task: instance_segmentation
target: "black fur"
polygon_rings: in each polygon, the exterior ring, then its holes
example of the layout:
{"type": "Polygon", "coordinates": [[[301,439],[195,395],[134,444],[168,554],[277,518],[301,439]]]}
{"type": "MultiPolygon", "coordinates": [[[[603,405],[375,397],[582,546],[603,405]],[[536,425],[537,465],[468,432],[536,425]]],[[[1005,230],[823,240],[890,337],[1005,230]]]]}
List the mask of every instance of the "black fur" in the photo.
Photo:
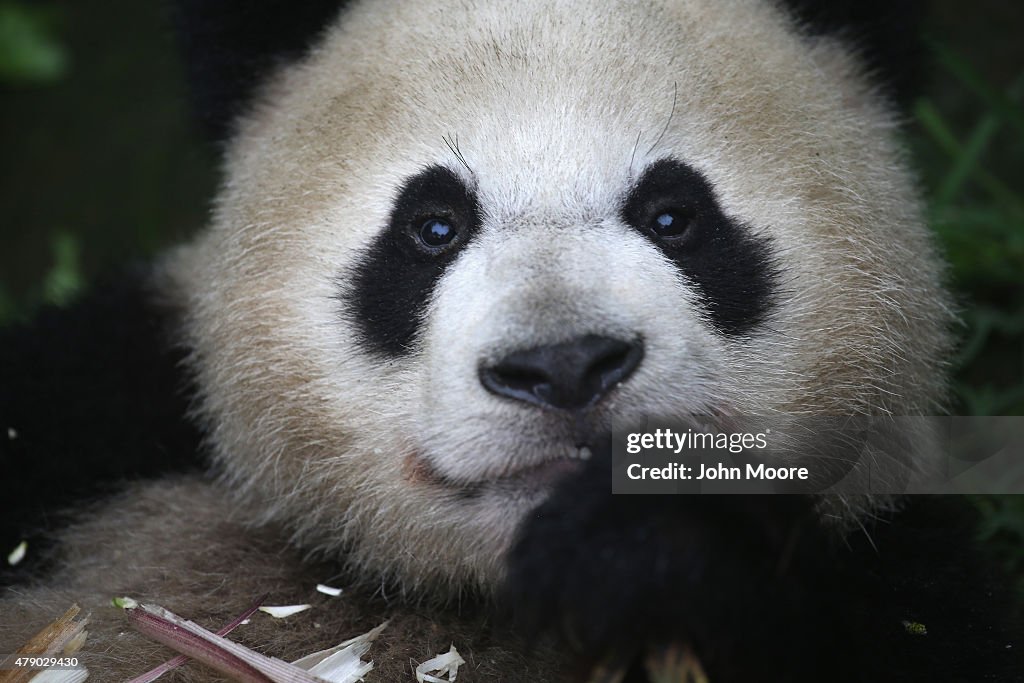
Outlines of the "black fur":
{"type": "Polygon", "coordinates": [[[848,45],[859,53],[867,66],[887,90],[892,99],[902,106],[906,106],[919,91],[924,60],[920,29],[924,14],[924,3],[920,0],[780,0],[811,35],[836,35],[847,41],[848,45]]]}
{"type": "Polygon", "coordinates": [[[302,56],[324,29],[346,4],[346,0],[255,0],[174,0],[174,17],[185,58],[196,114],[206,133],[214,140],[225,140],[230,136],[232,123],[236,116],[245,110],[257,88],[274,68],[302,56]]]}
{"type": "Polygon", "coordinates": [[[699,290],[711,321],[720,331],[728,335],[738,335],[749,331],[765,319],[771,307],[777,273],[768,239],[754,235],[750,228],[725,215],[719,207],[710,184],[697,170],[675,159],[663,159],[649,166],[627,196],[621,211],[623,220],[651,239],[699,290]],[[689,218],[689,225],[682,234],[669,238],[660,237],[652,231],[651,224],[658,215],[670,210],[689,218]]]}
{"type": "Polygon", "coordinates": [[[125,480],[190,469],[199,465],[199,432],[185,417],[188,404],[188,386],[181,368],[181,353],[172,347],[169,332],[174,323],[173,314],[150,301],[144,273],[135,273],[91,293],[69,308],[46,308],[29,323],[0,330],[0,483],[3,512],[0,516],[0,549],[5,555],[22,540],[29,540],[29,551],[24,562],[11,569],[0,569],[0,584],[40,572],[47,533],[62,522],[53,512],[108,493],[125,480]]]}
{"type": "Polygon", "coordinates": [[[823,527],[810,496],[611,495],[608,449],[599,450],[582,474],[566,479],[524,525],[509,560],[509,576],[504,596],[525,635],[555,632],[578,657],[583,671],[610,655],[629,662],[647,649],[682,643],[692,646],[712,682],[723,683],[758,681],[923,681],[1024,681],[1024,635],[1018,615],[1011,614],[1012,592],[991,575],[971,535],[972,519],[967,501],[922,496],[909,501],[905,509],[841,540],[835,530],[823,527]],[[926,634],[912,632],[922,624],[926,634]]]}
{"type": "Polygon", "coordinates": [[[480,213],[475,194],[451,171],[439,166],[432,166],[407,180],[397,195],[387,229],[382,231],[358,263],[344,297],[345,308],[359,330],[362,344],[371,351],[396,358],[410,351],[435,284],[462,248],[479,229],[480,213]],[[434,217],[443,218],[455,225],[458,235],[448,247],[437,253],[430,252],[417,240],[417,234],[424,221],[434,217]]]}

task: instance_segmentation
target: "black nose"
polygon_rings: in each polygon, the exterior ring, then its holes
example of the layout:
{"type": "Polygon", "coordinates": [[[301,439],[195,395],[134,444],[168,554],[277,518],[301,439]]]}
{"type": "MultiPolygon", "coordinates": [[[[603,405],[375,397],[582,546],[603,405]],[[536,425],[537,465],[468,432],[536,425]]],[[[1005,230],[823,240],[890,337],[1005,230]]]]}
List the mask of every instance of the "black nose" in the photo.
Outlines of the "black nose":
{"type": "Polygon", "coordinates": [[[574,410],[592,405],[635,371],[643,356],[643,345],[641,341],[630,342],[594,335],[586,335],[564,343],[539,347],[512,353],[493,365],[480,368],[480,380],[486,389],[494,394],[541,406],[567,410],[574,410]]]}

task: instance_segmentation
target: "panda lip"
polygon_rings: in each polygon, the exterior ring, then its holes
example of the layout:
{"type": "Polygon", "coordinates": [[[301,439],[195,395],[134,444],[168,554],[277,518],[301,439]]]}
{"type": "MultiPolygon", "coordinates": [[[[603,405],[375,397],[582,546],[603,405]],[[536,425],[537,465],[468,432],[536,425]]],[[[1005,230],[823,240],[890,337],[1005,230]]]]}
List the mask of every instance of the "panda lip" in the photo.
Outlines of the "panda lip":
{"type": "Polygon", "coordinates": [[[497,476],[470,482],[457,480],[439,471],[429,460],[418,453],[409,453],[403,461],[403,471],[405,478],[414,483],[437,486],[450,489],[469,490],[478,489],[489,484],[511,483],[532,488],[544,487],[565,476],[577,472],[590,457],[590,449],[585,446],[572,449],[569,454],[558,457],[553,457],[504,472],[497,476]]]}
{"type": "Polygon", "coordinates": [[[511,482],[532,488],[537,488],[550,486],[563,477],[576,473],[583,467],[584,460],[580,458],[561,457],[521,468],[498,478],[492,481],[511,482]]]}
{"type": "Polygon", "coordinates": [[[489,479],[490,482],[512,482],[523,485],[538,486],[549,484],[565,475],[579,471],[583,465],[592,456],[589,446],[583,445],[569,448],[558,455],[538,462],[526,464],[489,479]]]}

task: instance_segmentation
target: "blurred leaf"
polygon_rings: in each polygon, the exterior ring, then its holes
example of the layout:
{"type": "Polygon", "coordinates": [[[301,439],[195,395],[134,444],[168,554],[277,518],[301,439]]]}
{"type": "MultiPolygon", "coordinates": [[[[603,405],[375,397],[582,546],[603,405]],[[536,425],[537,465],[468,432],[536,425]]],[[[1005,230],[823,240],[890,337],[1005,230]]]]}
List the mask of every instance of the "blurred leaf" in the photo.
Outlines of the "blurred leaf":
{"type": "Polygon", "coordinates": [[[985,348],[992,331],[1000,332],[1008,336],[1021,336],[1024,332],[1024,308],[1014,314],[987,307],[980,307],[964,313],[964,317],[971,331],[970,337],[962,344],[956,365],[965,365],[980,355],[985,348]]]}
{"type": "MultiPolygon", "coordinates": [[[[967,151],[959,141],[942,115],[930,100],[920,100],[915,107],[915,116],[923,127],[944,152],[955,161],[959,161],[968,155],[967,151]]],[[[990,172],[979,168],[974,174],[974,178],[979,185],[991,194],[993,198],[1019,211],[1024,211],[1024,201],[1014,192],[990,172]]]]}
{"type": "Polygon", "coordinates": [[[1024,414],[1024,301],[1024,192],[1015,163],[1024,151],[1024,110],[1018,101],[1024,92],[1024,73],[1018,73],[1003,93],[974,66],[943,44],[933,44],[937,64],[947,76],[943,100],[920,99],[914,109],[921,133],[917,151],[930,187],[929,222],[941,241],[951,267],[951,280],[962,303],[966,333],[954,366],[956,370],[953,387],[961,411],[971,414],[1024,414]]]}
{"type": "Polygon", "coordinates": [[[10,2],[0,2],[0,81],[15,83],[48,83],[58,80],[66,73],[69,61],[66,49],[60,44],[55,36],[56,15],[47,9],[10,2]]]}
{"type": "MultiPolygon", "coordinates": [[[[956,198],[965,182],[975,173],[981,157],[999,128],[1000,120],[994,113],[989,111],[975,127],[962,150],[962,154],[944,179],[936,195],[936,205],[941,206],[946,205],[956,198]]],[[[1020,74],[1008,90],[1008,96],[1016,102],[1024,88],[1024,74],[1020,74]]]]}
{"type": "Polygon", "coordinates": [[[967,142],[964,146],[961,155],[947,175],[942,184],[936,193],[936,202],[937,206],[943,206],[951,202],[956,198],[965,182],[971,177],[982,154],[999,128],[999,121],[995,116],[989,115],[984,118],[975,128],[967,142]]]}
{"type": "Polygon", "coordinates": [[[1003,120],[1017,128],[1019,134],[1024,135],[1024,108],[1014,102],[1006,95],[995,88],[985,79],[965,60],[946,46],[933,42],[932,47],[941,64],[955,77],[983,101],[991,111],[999,115],[1003,120]]]}
{"type": "Polygon", "coordinates": [[[989,539],[1003,533],[1020,540],[1019,551],[1024,554],[1024,496],[983,496],[977,498],[975,502],[985,515],[985,523],[979,528],[983,539],[989,539]]]}
{"type": "Polygon", "coordinates": [[[997,554],[1003,558],[1009,571],[1017,575],[1020,595],[1024,598],[1024,496],[972,496],[973,500],[980,513],[980,523],[978,527],[979,539],[989,545],[997,554]]]}
{"type": "Polygon", "coordinates": [[[54,264],[44,279],[43,290],[44,298],[47,303],[58,305],[65,305],[81,290],[83,283],[79,260],[79,247],[78,238],[68,233],[59,233],[53,238],[52,245],[54,264]]]}

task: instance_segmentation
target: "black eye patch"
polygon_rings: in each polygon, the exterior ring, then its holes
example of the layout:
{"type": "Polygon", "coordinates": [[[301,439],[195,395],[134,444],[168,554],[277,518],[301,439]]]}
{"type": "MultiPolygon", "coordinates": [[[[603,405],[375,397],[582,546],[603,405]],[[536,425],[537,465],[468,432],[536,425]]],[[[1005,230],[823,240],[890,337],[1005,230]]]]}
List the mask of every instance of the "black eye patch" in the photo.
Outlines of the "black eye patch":
{"type": "Polygon", "coordinates": [[[671,260],[697,289],[712,323],[723,334],[734,336],[749,332],[765,319],[772,305],[778,274],[769,238],[755,236],[752,229],[725,215],[719,206],[710,183],[695,169],[677,160],[663,159],[650,165],[630,191],[621,208],[621,218],[648,238],[671,260]]]}
{"type": "Polygon", "coordinates": [[[352,282],[344,299],[345,308],[358,328],[360,341],[368,350],[385,356],[398,357],[410,351],[417,335],[428,302],[436,283],[463,247],[479,229],[480,214],[476,196],[455,173],[444,167],[432,166],[406,180],[397,193],[387,226],[360,257],[351,276],[352,282]]]}

